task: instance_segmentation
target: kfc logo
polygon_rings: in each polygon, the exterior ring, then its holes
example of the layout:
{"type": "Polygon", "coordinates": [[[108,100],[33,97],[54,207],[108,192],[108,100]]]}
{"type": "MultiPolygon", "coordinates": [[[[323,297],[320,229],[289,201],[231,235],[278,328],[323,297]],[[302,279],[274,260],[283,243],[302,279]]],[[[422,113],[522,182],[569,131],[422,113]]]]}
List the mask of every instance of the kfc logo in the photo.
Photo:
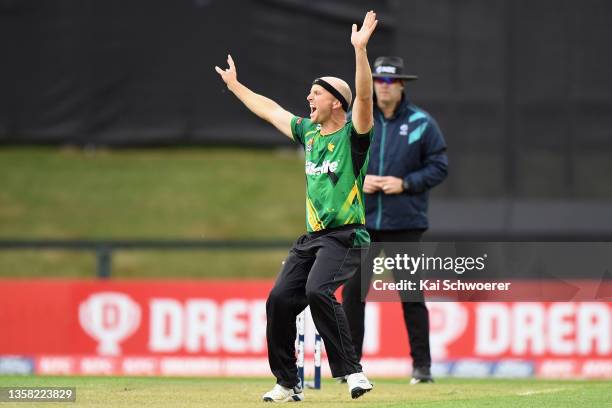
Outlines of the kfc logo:
{"type": "Polygon", "coordinates": [[[140,325],[141,313],[140,306],[128,296],[124,294],[115,292],[100,292],[92,295],[79,305],[79,319],[81,326],[86,333],[99,342],[97,349],[98,354],[112,356],[121,354],[121,349],[119,344],[134,333],[140,325]]]}

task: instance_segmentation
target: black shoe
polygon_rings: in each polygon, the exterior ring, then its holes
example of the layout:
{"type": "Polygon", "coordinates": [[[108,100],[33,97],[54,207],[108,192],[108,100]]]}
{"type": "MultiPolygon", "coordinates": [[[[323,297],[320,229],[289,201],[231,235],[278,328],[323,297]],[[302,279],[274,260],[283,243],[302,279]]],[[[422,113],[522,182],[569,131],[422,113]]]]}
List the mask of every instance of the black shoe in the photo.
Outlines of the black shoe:
{"type": "Polygon", "coordinates": [[[410,382],[411,385],[419,384],[424,383],[433,383],[434,381],[433,376],[432,378],[430,367],[414,367],[413,370],[412,378],[410,382]]]}

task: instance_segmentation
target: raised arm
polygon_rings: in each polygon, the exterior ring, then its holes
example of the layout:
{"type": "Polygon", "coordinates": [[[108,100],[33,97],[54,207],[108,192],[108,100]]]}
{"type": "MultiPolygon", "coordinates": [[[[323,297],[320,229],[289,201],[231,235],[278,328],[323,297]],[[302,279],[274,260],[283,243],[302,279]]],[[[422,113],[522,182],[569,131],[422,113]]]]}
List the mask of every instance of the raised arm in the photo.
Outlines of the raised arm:
{"type": "Polygon", "coordinates": [[[226,84],[228,88],[244,105],[256,115],[270,123],[286,136],[293,139],[291,128],[291,120],[294,116],[284,109],[274,101],[264,96],[258,94],[252,91],[237,80],[237,73],[234,61],[229,54],[227,60],[229,68],[222,69],[215,65],[215,70],[221,77],[226,84]]]}
{"type": "Polygon", "coordinates": [[[353,23],[351,38],[351,42],[355,49],[356,63],[356,76],[355,81],[356,95],[352,112],[352,118],[354,127],[357,132],[361,134],[369,132],[373,126],[373,84],[371,71],[367,56],[367,44],[378,22],[376,15],[373,11],[369,11],[366,15],[360,30],[357,30],[357,25],[353,23]]]}

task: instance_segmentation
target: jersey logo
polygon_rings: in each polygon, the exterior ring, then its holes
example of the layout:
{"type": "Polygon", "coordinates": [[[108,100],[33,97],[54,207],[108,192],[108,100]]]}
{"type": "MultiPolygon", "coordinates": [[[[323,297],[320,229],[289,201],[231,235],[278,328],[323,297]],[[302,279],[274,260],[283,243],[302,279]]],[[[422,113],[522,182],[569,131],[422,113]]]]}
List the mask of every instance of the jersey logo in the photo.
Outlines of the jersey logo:
{"type": "Polygon", "coordinates": [[[331,143],[330,144],[329,142],[327,147],[330,152],[333,152],[335,148],[335,145],[331,143]]]}
{"type": "Polygon", "coordinates": [[[312,150],[314,139],[315,138],[310,138],[306,144],[306,152],[311,152],[312,150]]]}
{"type": "Polygon", "coordinates": [[[302,122],[303,118],[299,117],[296,121],[297,126],[298,125],[302,122]]]}
{"type": "Polygon", "coordinates": [[[318,175],[330,173],[335,173],[339,166],[339,162],[337,161],[330,162],[329,160],[325,160],[321,166],[316,166],[316,164],[310,161],[306,162],[305,171],[306,175],[318,175]]]}
{"type": "Polygon", "coordinates": [[[402,136],[406,136],[408,135],[409,125],[404,123],[400,127],[400,135],[402,136]]]}

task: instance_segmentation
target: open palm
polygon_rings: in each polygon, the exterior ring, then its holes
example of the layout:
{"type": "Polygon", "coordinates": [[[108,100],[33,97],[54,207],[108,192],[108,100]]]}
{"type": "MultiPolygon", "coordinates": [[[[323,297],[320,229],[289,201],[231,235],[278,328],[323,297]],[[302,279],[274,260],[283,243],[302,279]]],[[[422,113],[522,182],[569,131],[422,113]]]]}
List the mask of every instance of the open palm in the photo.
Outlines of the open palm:
{"type": "Polygon", "coordinates": [[[365,48],[378,22],[376,19],[376,13],[373,11],[369,11],[366,15],[363,22],[361,28],[357,31],[357,25],[353,24],[352,28],[351,41],[352,45],[356,48],[365,48]]]}
{"type": "Polygon", "coordinates": [[[231,56],[232,55],[228,55],[227,61],[229,68],[225,69],[219,68],[221,67],[215,66],[216,72],[220,75],[224,82],[229,85],[233,81],[237,81],[237,73],[236,69],[235,64],[231,56]]]}

